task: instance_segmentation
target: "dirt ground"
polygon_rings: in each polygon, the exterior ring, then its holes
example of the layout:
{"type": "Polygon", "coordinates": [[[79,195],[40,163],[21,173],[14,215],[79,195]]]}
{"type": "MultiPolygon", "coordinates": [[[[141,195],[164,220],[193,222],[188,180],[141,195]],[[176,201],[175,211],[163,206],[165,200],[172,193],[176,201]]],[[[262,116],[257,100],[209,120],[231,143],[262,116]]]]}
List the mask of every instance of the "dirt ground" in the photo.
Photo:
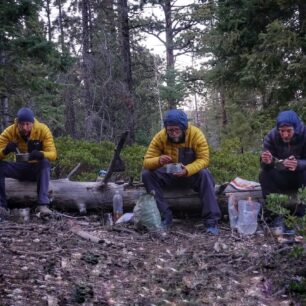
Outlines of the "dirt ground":
{"type": "Polygon", "coordinates": [[[60,214],[49,220],[42,220],[32,212],[30,222],[25,222],[16,216],[0,223],[0,306],[20,306],[37,305],[59,306],[68,305],[219,305],[306,305],[306,299],[293,284],[305,282],[306,274],[306,256],[300,254],[293,258],[292,251],[295,244],[280,243],[270,234],[261,230],[255,235],[243,238],[232,233],[227,222],[222,222],[220,237],[210,236],[204,233],[199,219],[176,219],[173,227],[165,233],[157,234],[135,231],[133,224],[110,226],[104,226],[100,215],[93,214],[83,217],[60,214]],[[93,241],[82,238],[81,235],[90,237],[93,241]]]}

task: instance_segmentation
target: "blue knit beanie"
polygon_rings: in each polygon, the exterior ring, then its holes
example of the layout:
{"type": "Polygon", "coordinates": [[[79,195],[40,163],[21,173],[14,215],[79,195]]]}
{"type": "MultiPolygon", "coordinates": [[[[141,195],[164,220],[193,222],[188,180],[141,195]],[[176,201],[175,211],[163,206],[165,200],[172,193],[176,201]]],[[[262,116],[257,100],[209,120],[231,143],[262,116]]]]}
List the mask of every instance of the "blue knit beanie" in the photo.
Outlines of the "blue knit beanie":
{"type": "Polygon", "coordinates": [[[24,107],[20,109],[19,110],[17,113],[17,121],[20,122],[30,122],[34,123],[34,115],[31,109],[24,107]]]}
{"type": "Polygon", "coordinates": [[[166,113],[164,117],[164,126],[166,127],[169,125],[176,125],[180,126],[183,130],[186,130],[188,126],[188,121],[186,113],[181,110],[176,109],[172,109],[167,112],[166,113]]]}
{"type": "Polygon", "coordinates": [[[289,111],[283,111],[278,114],[276,121],[277,128],[279,128],[282,126],[292,126],[296,130],[300,127],[301,121],[301,120],[295,112],[291,110],[287,110],[289,111]]]}

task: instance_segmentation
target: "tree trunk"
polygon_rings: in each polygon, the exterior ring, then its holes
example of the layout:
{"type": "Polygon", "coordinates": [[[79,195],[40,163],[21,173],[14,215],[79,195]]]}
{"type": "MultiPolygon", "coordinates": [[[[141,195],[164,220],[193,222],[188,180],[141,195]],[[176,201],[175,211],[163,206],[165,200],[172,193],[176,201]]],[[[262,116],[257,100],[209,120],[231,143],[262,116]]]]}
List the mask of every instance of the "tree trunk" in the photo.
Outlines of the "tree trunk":
{"type": "MultiPolygon", "coordinates": [[[[166,27],[165,29],[166,33],[166,68],[168,76],[167,79],[167,86],[171,88],[174,88],[175,84],[174,63],[174,37],[172,21],[172,15],[171,0],[165,0],[164,6],[163,4],[162,6],[164,11],[166,27]]],[[[170,109],[176,108],[176,102],[174,98],[169,96],[168,101],[169,110],[170,109]]]]}
{"type": "Polygon", "coordinates": [[[1,105],[2,121],[2,130],[8,126],[10,121],[9,119],[8,110],[8,97],[6,96],[2,96],[1,99],[1,105]]]}
{"type": "MultiPolygon", "coordinates": [[[[55,208],[62,211],[77,211],[84,215],[89,210],[98,210],[103,212],[112,210],[112,200],[116,190],[119,190],[123,198],[125,212],[132,210],[139,196],[146,191],[143,186],[138,186],[120,185],[113,183],[103,184],[100,182],[77,182],[66,179],[61,179],[57,180],[51,180],[49,190],[49,195],[55,208]]],[[[8,203],[10,207],[23,207],[36,205],[37,194],[36,191],[36,183],[6,179],[6,191],[8,203]]],[[[171,208],[177,212],[195,212],[200,214],[200,201],[197,193],[190,189],[172,189],[165,190],[165,198],[171,208]]],[[[250,196],[255,200],[262,201],[262,195],[260,191],[235,192],[237,199],[246,199],[250,196]]],[[[227,198],[224,193],[218,196],[218,202],[223,213],[227,215],[227,198]]],[[[216,191],[219,191],[217,186],[216,191]]]]}
{"type": "Polygon", "coordinates": [[[128,95],[126,99],[126,106],[128,110],[128,124],[130,143],[132,143],[135,141],[134,122],[134,112],[133,89],[133,85],[131,63],[130,40],[129,26],[128,7],[127,0],[119,0],[118,4],[119,8],[119,14],[121,33],[121,49],[123,65],[123,69],[124,81],[127,87],[128,95]]]}
{"type": "Polygon", "coordinates": [[[84,83],[84,109],[86,110],[85,119],[85,130],[84,137],[87,139],[92,139],[93,122],[92,117],[92,101],[90,75],[90,43],[90,23],[89,19],[90,13],[90,5],[89,0],[82,0],[82,43],[83,47],[82,52],[82,75],[84,83]]]}
{"type": "MultiPolygon", "coordinates": [[[[66,134],[72,136],[70,137],[75,138],[77,137],[76,128],[76,116],[74,103],[75,97],[74,89],[69,85],[67,85],[65,89],[63,91],[62,95],[65,106],[64,114],[65,116],[65,128],[66,134]]],[[[73,74],[69,74],[65,77],[67,77],[66,83],[68,84],[73,83],[73,80],[70,80],[74,77],[73,74]]],[[[77,81],[74,82],[77,83],[77,81]]]]}
{"type": "Polygon", "coordinates": [[[65,53],[66,49],[65,50],[64,35],[63,24],[62,7],[62,1],[60,0],[58,0],[58,6],[59,14],[58,19],[59,23],[60,35],[60,41],[61,49],[62,53],[65,53]]]}
{"type": "Polygon", "coordinates": [[[301,0],[298,5],[299,15],[299,24],[300,30],[299,28],[300,36],[301,37],[302,37],[304,42],[302,45],[302,50],[305,57],[306,53],[306,44],[305,40],[306,30],[306,4],[304,0],[301,0]]]}
{"type": "Polygon", "coordinates": [[[50,43],[52,39],[52,35],[51,18],[50,1],[51,0],[46,0],[46,7],[47,23],[47,34],[48,40],[50,43]]]}
{"type": "Polygon", "coordinates": [[[226,105],[225,90],[223,85],[221,85],[220,91],[221,107],[221,112],[222,124],[222,128],[225,128],[227,124],[227,120],[226,105]]]}

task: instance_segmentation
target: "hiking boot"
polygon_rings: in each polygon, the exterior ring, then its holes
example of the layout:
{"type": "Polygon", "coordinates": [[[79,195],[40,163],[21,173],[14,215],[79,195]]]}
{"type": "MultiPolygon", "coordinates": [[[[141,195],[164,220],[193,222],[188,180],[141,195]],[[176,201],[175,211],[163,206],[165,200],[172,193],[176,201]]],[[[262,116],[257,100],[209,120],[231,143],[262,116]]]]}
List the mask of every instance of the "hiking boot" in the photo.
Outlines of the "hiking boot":
{"type": "Polygon", "coordinates": [[[168,222],[167,220],[163,220],[161,223],[161,228],[165,230],[169,229],[171,227],[172,223],[173,222],[168,222]]]}
{"type": "Polygon", "coordinates": [[[296,235],[296,231],[293,229],[288,228],[285,224],[284,219],[282,216],[277,216],[273,221],[271,225],[271,229],[272,233],[276,236],[281,236],[283,235],[292,236],[296,235]]]}
{"type": "Polygon", "coordinates": [[[273,234],[273,235],[278,236],[282,236],[284,232],[285,227],[284,222],[284,220],[282,216],[278,216],[276,217],[275,217],[271,224],[271,230],[273,234]]]}
{"type": "Polygon", "coordinates": [[[0,221],[2,221],[2,220],[7,218],[10,214],[10,210],[7,208],[6,207],[0,206],[0,221]]]}
{"type": "Polygon", "coordinates": [[[37,207],[37,211],[41,217],[48,217],[53,215],[53,214],[52,210],[50,210],[48,205],[41,205],[37,207]]]}
{"type": "Polygon", "coordinates": [[[206,226],[206,233],[208,234],[215,235],[219,235],[220,231],[218,227],[216,226],[218,225],[210,225],[206,226]]]}
{"type": "Polygon", "coordinates": [[[162,218],[161,225],[162,229],[169,229],[173,223],[173,218],[172,213],[171,211],[167,211],[167,212],[162,218]]]}

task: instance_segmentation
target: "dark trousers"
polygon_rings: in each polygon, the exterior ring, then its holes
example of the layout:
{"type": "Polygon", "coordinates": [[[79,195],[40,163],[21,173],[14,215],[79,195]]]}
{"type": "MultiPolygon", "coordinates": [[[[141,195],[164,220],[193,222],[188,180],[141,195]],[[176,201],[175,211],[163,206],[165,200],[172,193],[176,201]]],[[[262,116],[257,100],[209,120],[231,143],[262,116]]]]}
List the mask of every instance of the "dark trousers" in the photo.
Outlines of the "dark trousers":
{"type": "Polygon", "coordinates": [[[18,180],[33,181],[37,181],[38,204],[43,205],[49,204],[48,192],[50,177],[50,172],[51,166],[47,158],[42,160],[34,163],[22,162],[14,162],[0,161],[0,206],[7,207],[5,191],[5,178],[13,178],[18,180]]]}
{"type": "MultiPolygon", "coordinates": [[[[261,170],[259,177],[259,181],[261,185],[262,193],[265,200],[266,196],[272,193],[284,194],[297,192],[300,187],[306,187],[306,171],[280,171],[273,168],[268,170],[261,170]]],[[[298,205],[296,215],[304,215],[305,211],[305,205],[298,205]]]]}
{"type": "Polygon", "coordinates": [[[268,170],[261,170],[259,177],[259,181],[261,185],[262,191],[264,198],[271,193],[283,193],[295,192],[301,187],[306,185],[306,171],[293,171],[295,172],[287,171],[280,171],[273,168],[268,170]]]}
{"type": "Polygon", "coordinates": [[[180,187],[185,188],[187,187],[192,188],[199,193],[202,210],[202,217],[206,225],[215,225],[221,217],[221,213],[216,199],[214,179],[208,169],[204,169],[189,177],[175,177],[174,175],[166,173],[166,169],[164,167],[156,170],[142,170],[142,180],[148,193],[154,190],[155,192],[155,197],[157,205],[163,219],[164,219],[172,215],[171,211],[163,196],[163,187],[180,187]]]}

